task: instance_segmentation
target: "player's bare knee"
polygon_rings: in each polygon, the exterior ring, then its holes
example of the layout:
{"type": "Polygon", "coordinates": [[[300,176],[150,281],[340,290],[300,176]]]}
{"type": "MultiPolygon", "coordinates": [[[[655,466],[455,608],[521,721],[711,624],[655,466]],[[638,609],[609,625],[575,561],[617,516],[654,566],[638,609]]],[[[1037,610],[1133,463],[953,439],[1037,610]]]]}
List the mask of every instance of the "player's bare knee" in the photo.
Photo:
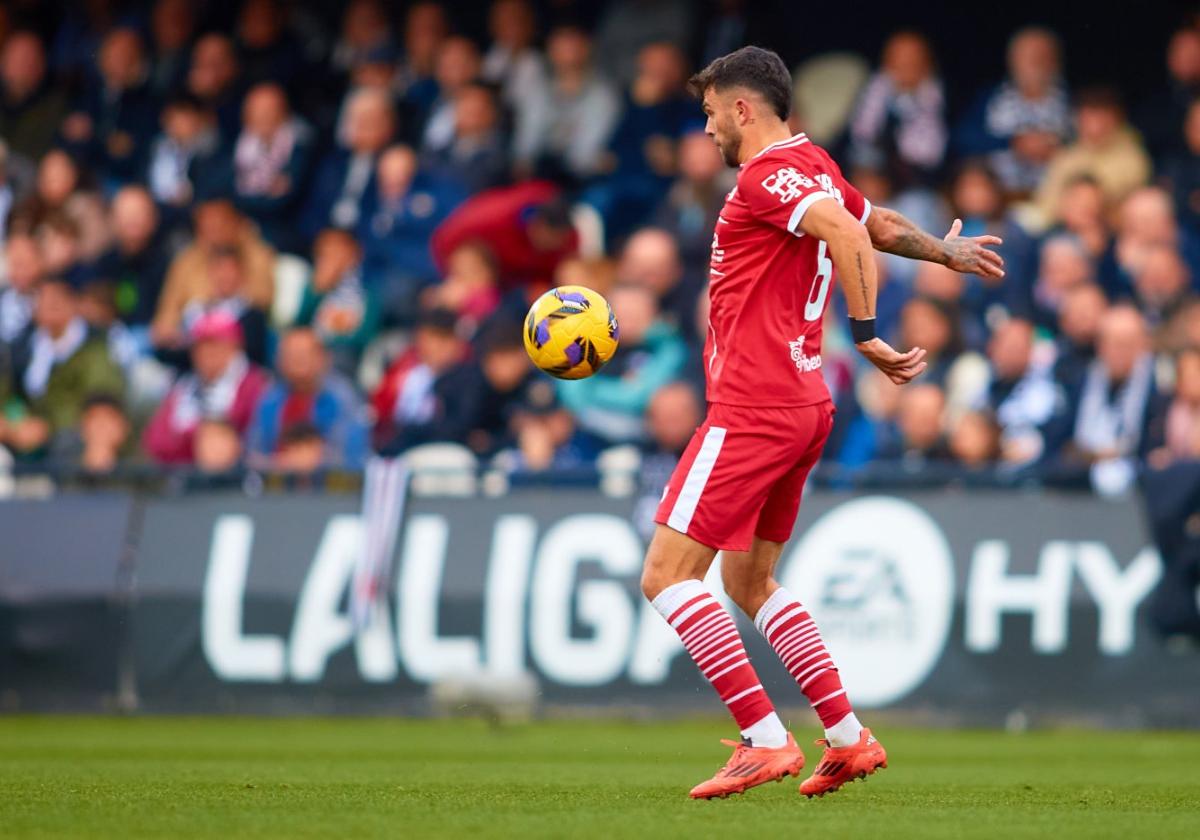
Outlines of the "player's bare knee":
{"type": "Polygon", "coordinates": [[[641,580],[641,590],[644,596],[647,600],[652,601],[668,584],[662,582],[662,576],[660,572],[651,561],[651,558],[648,556],[644,565],[641,580]]]}
{"type": "Polygon", "coordinates": [[[723,584],[726,592],[730,598],[744,613],[753,618],[769,597],[776,586],[770,576],[754,577],[732,574],[723,569],[723,584]]]}

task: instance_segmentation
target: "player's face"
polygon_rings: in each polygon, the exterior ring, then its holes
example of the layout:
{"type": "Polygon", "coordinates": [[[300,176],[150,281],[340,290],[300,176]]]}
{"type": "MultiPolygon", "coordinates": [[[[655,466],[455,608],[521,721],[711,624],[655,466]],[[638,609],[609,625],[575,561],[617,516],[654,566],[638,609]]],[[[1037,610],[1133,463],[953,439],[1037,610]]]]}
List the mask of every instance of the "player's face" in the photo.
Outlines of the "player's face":
{"type": "Polygon", "coordinates": [[[703,109],[707,117],[705,133],[714,140],[727,166],[736,167],[740,165],[740,148],[742,141],[742,136],[736,120],[737,112],[737,98],[728,93],[724,95],[718,94],[712,87],[705,92],[703,103],[703,109]]]}

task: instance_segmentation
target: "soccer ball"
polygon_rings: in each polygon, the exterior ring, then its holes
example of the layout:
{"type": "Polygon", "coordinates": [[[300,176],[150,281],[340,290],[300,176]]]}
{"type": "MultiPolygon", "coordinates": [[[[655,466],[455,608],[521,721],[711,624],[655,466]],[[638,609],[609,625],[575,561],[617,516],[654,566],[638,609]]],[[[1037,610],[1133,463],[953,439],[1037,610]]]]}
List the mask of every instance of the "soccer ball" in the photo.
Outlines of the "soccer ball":
{"type": "Polygon", "coordinates": [[[582,286],[561,286],[546,292],[533,303],[525,320],[524,339],[526,351],[536,366],[545,372],[560,379],[580,379],[593,375],[611,359],[618,345],[619,331],[611,306],[601,294],[582,286]]]}

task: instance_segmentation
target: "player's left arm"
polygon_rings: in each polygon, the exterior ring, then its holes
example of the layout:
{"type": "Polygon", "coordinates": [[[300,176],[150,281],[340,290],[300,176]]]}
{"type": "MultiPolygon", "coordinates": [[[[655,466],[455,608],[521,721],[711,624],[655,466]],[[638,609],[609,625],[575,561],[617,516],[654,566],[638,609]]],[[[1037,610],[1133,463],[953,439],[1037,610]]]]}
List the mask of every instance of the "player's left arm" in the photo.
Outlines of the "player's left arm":
{"type": "Polygon", "coordinates": [[[1001,256],[989,248],[1002,244],[1002,239],[992,235],[973,237],[960,236],[962,221],[956,218],[947,234],[942,240],[920,229],[917,225],[897,211],[881,207],[873,207],[865,225],[875,248],[886,253],[943,264],[960,273],[975,274],[992,280],[1004,277],[1004,262],[1001,256]]]}
{"type": "Polygon", "coordinates": [[[858,351],[897,384],[909,382],[925,369],[925,350],[917,347],[902,354],[873,334],[878,283],[873,243],[867,229],[834,198],[825,198],[812,203],[799,222],[799,228],[806,234],[825,241],[844,293],[855,330],[866,330],[870,337],[855,336],[858,351]]]}

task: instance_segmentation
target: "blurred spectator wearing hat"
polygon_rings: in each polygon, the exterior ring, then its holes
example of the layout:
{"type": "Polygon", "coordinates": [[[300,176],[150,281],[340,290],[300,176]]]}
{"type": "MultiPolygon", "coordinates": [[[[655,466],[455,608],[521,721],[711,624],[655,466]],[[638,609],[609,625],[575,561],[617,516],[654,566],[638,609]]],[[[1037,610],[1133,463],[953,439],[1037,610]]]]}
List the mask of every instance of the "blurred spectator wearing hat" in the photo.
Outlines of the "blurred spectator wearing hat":
{"type": "Polygon", "coordinates": [[[249,90],[243,104],[242,129],[236,140],[233,157],[234,181],[234,199],[239,209],[257,224],[264,239],[279,250],[294,252],[302,243],[294,228],[293,217],[307,180],[313,153],[314,136],[308,123],[292,113],[285,88],[275,82],[262,82],[249,90]]]}
{"type": "Polygon", "coordinates": [[[236,319],[227,312],[218,310],[205,314],[191,328],[191,371],[178,377],[143,432],[143,447],[152,458],[163,464],[194,464],[200,443],[211,435],[206,432],[198,436],[202,424],[213,423],[225,425],[239,437],[248,430],[256,407],[268,384],[268,377],[263,370],[250,363],[243,352],[241,329],[236,319]]]}
{"type": "Polygon", "coordinates": [[[151,137],[155,133],[158,104],[148,85],[149,70],[141,35],[133,28],[121,27],[110,30],[101,43],[97,63],[99,74],[88,80],[62,125],[62,136],[74,154],[115,183],[131,180],[139,171],[151,137]]]}
{"type": "Polygon", "coordinates": [[[105,338],[93,332],[79,312],[78,292],[60,279],[45,279],[38,288],[33,321],[13,345],[12,362],[17,375],[13,390],[20,401],[20,408],[0,423],[0,440],[17,453],[30,454],[43,450],[55,436],[76,429],[88,398],[105,393],[120,400],[124,392],[124,380],[120,369],[110,356],[105,338]]]}
{"type": "Polygon", "coordinates": [[[336,369],[352,374],[360,354],[378,331],[382,314],[378,293],[367,285],[364,280],[362,247],[351,233],[330,227],[317,235],[313,250],[313,272],[305,289],[296,320],[297,325],[311,327],[327,349],[332,352],[336,369]]]}
{"type": "MultiPolygon", "coordinates": [[[[227,313],[237,321],[241,331],[243,348],[249,360],[254,364],[263,365],[267,364],[268,341],[267,313],[250,298],[248,288],[247,263],[241,249],[236,246],[218,245],[211,250],[209,261],[209,274],[212,295],[205,299],[195,299],[185,306],[182,316],[182,325],[185,332],[190,332],[192,326],[209,313],[219,311],[227,313]]],[[[157,357],[178,367],[185,367],[187,363],[186,353],[176,350],[174,355],[169,347],[164,347],[157,357]]]]}
{"type": "Polygon", "coordinates": [[[195,212],[195,239],[176,255],[170,265],[151,328],[151,341],[156,348],[177,349],[188,345],[184,315],[189,305],[208,303],[219,297],[213,281],[212,267],[215,255],[234,249],[239,253],[245,282],[242,295],[251,307],[268,311],[273,297],[275,253],[228,200],[213,200],[199,205],[195,212]]]}
{"type": "Polygon", "coordinates": [[[1055,153],[1034,196],[1034,200],[1043,225],[1050,225],[1058,221],[1061,194],[1067,184],[1080,175],[1089,175],[1100,184],[1108,201],[1120,201],[1134,189],[1146,183],[1151,173],[1150,160],[1136,133],[1128,123],[1119,97],[1114,90],[1104,88],[1093,88],[1082,91],[1076,98],[1074,116],[1077,141],[1055,153]]]}
{"type": "Polygon", "coordinates": [[[444,271],[450,254],[462,243],[473,240],[485,242],[497,259],[502,286],[506,291],[525,284],[539,290],[548,287],[560,262],[578,249],[578,238],[571,221],[569,210],[558,187],[547,181],[531,181],[512,186],[488,190],[470,198],[456,209],[435,231],[431,245],[436,264],[444,271]]]}
{"type": "Polygon", "coordinates": [[[1062,76],[1061,46],[1055,33],[1040,27],[1028,27],[1017,31],[1009,41],[1007,56],[1008,78],[982,97],[957,128],[956,144],[961,153],[987,156],[1006,192],[1011,195],[1026,197],[1035,190],[1052,156],[1069,137],[1071,129],[1070,103],[1062,76]]]}
{"type": "Polygon", "coordinates": [[[51,147],[66,110],[65,97],[48,75],[45,45],[37,34],[29,30],[18,30],[9,34],[0,47],[0,137],[8,144],[9,152],[35,162],[51,147]]]}
{"type": "Polygon", "coordinates": [[[251,465],[268,468],[285,468],[299,459],[301,439],[289,439],[289,434],[299,426],[315,431],[322,455],[321,466],[348,469],[361,469],[367,452],[368,436],[365,407],[350,381],[331,369],[328,355],[315,331],[305,328],[294,328],[281,337],[276,363],[279,379],[267,388],[259,401],[246,438],[247,459],[251,465]]]}

